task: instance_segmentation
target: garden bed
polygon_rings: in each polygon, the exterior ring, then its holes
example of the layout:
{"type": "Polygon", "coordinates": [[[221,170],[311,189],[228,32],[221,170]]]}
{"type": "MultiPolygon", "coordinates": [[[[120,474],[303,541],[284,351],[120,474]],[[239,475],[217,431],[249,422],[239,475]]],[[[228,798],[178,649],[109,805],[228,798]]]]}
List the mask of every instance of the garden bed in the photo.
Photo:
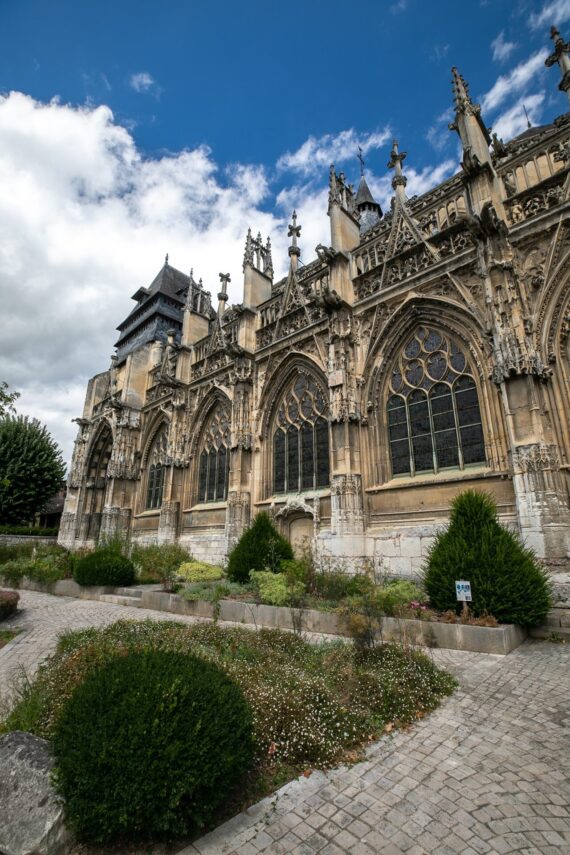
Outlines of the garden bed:
{"type": "MultiPolygon", "coordinates": [[[[423,620],[385,617],[382,621],[382,640],[405,641],[426,646],[502,655],[508,654],[522,643],[527,634],[523,628],[510,624],[491,627],[423,620]]],[[[99,600],[164,612],[213,619],[215,605],[204,600],[189,601],[182,596],[145,588],[82,587],[72,580],[68,579],[46,584],[24,578],[19,585],[24,589],[84,599],[99,600]]],[[[291,630],[300,627],[305,632],[342,636],[347,635],[345,619],[336,612],[263,605],[232,599],[222,599],[219,604],[218,620],[255,626],[291,630]]]]}

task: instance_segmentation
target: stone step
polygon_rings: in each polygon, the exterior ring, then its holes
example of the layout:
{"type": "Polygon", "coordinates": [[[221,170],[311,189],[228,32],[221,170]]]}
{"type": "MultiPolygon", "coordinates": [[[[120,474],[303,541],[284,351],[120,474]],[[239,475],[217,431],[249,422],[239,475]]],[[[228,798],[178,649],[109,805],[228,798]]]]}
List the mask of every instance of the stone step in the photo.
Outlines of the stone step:
{"type": "Polygon", "coordinates": [[[127,596],[115,594],[103,594],[99,596],[99,601],[125,606],[140,607],[141,598],[137,596],[127,596]]]}
{"type": "Polygon", "coordinates": [[[141,598],[143,593],[142,589],[127,587],[119,587],[115,589],[115,595],[130,597],[134,597],[141,598]]]}

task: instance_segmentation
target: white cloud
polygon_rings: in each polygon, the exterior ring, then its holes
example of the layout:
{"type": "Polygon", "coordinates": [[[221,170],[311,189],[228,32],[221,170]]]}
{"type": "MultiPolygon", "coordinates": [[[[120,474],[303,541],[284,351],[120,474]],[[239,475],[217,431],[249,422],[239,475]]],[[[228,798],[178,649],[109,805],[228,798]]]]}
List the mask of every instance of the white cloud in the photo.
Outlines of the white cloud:
{"type": "Polygon", "coordinates": [[[431,125],[426,134],[426,138],[436,151],[442,151],[448,145],[450,138],[449,124],[453,119],[454,113],[451,107],[436,117],[433,125],[431,125]]]}
{"type": "Polygon", "coordinates": [[[552,0],[552,2],[548,2],[543,6],[539,12],[531,14],[529,18],[529,24],[532,29],[539,29],[543,27],[548,27],[552,25],[560,25],[570,19],[570,0],[552,0]]]}
{"type": "Polygon", "coordinates": [[[438,65],[445,59],[448,53],[450,46],[448,43],[443,45],[435,45],[430,56],[430,60],[438,65]]]}
{"type": "Polygon", "coordinates": [[[156,82],[150,73],[143,71],[131,75],[129,82],[130,87],[138,93],[150,93],[158,97],[162,91],[160,86],[156,82]]]}
{"type": "Polygon", "coordinates": [[[532,125],[539,125],[542,111],[542,106],[545,99],[545,92],[534,94],[528,94],[519,99],[513,106],[503,113],[494,121],[493,130],[502,140],[507,141],[513,138],[527,129],[527,119],[524,111],[526,107],[529,119],[532,125]]]}
{"type": "Polygon", "coordinates": [[[491,44],[493,60],[499,62],[505,62],[510,56],[512,52],[516,49],[517,45],[515,42],[510,42],[505,39],[503,30],[498,35],[491,44]]]}
{"type": "Polygon", "coordinates": [[[278,170],[298,172],[305,176],[318,173],[333,163],[338,164],[356,157],[360,145],[364,154],[373,149],[380,148],[389,140],[391,133],[389,128],[375,131],[368,134],[359,135],[353,127],[336,135],[328,134],[318,137],[310,136],[296,152],[288,152],[279,158],[277,164],[278,170]]]}
{"type": "Polygon", "coordinates": [[[544,71],[544,62],[549,53],[545,50],[540,50],[518,65],[507,74],[499,77],[491,89],[483,96],[482,103],[483,110],[490,111],[495,110],[508,98],[516,94],[531,82],[536,82],[536,78],[539,73],[544,71]]]}
{"type": "MultiPolygon", "coordinates": [[[[185,271],[192,266],[209,291],[218,292],[220,261],[232,273],[231,300],[242,300],[240,280],[246,227],[271,235],[278,271],[283,272],[288,262],[285,222],[277,215],[260,210],[259,204],[267,195],[267,182],[262,166],[230,165],[222,177],[206,146],[153,160],[142,158],[128,130],[116,124],[108,107],[74,108],[54,102],[45,105],[17,92],[0,98],[0,301],[3,323],[0,376],[22,393],[18,409],[44,419],[69,458],[75,427],[69,419],[80,415],[87,378],[108,367],[116,335],[115,328],[133,307],[130,297],[140,285],[148,286],[162,265],[166,251],[173,265],[185,271]]],[[[322,213],[326,223],[326,204],[322,213]]]]}
{"type": "Polygon", "coordinates": [[[393,14],[398,14],[406,11],[408,4],[408,0],[398,0],[390,6],[390,12],[393,14]]]}

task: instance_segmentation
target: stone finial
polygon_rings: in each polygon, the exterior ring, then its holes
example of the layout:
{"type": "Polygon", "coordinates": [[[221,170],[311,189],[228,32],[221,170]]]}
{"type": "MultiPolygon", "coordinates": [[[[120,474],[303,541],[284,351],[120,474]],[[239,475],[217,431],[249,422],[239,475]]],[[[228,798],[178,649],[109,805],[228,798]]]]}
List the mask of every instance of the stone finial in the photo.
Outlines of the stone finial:
{"type": "Polygon", "coordinates": [[[246,239],[244,254],[243,264],[243,268],[244,272],[247,266],[253,267],[254,261],[254,253],[253,240],[251,232],[251,228],[248,228],[246,239]]]}
{"type": "Polygon", "coordinates": [[[164,266],[168,266],[169,264],[169,255],[167,252],[165,256],[164,266]]]}
{"type": "Polygon", "coordinates": [[[288,253],[291,258],[300,256],[301,252],[296,241],[300,238],[301,226],[297,224],[297,214],[295,209],[292,214],[292,223],[289,224],[287,236],[291,238],[292,240],[291,244],[288,250],[288,253]]]}
{"type": "Polygon", "coordinates": [[[454,104],[456,112],[464,112],[468,110],[475,112],[479,112],[479,105],[475,105],[472,101],[469,92],[469,87],[467,83],[456,67],[452,67],[452,91],[454,100],[454,104]]]}
{"type": "Polygon", "coordinates": [[[394,170],[394,176],[392,180],[392,186],[398,196],[403,197],[404,195],[404,189],[407,183],[407,178],[403,173],[402,164],[407,156],[406,152],[399,152],[398,147],[398,141],[394,138],[391,152],[390,161],[388,162],[387,167],[394,170]]]}
{"type": "Polygon", "coordinates": [[[221,289],[217,296],[218,296],[218,316],[220,317],[224,314],[225,308],[225,304],[228,299],[227,288],[228,288],[228,284],[231,280],[231,277],[229,273],[219,273],[219,277],[221,282],[221,289]]]}
{"type": "Polygon", "coordinates": [[[263,258],[264,260],[264,270],[263,272],[271,278],[273,278],[274,272],[273,264],[272,259],[272,254],[271,241],[268,236],[266,243],[265,250],[263,258]]]}
{"type": "Polygon", "coordinates": [[[556,26],[552,26],[550,35],[554,42],[554,52],[545,60],[545,64],[548,68],[558,63],[562,77],[558,87],[562,91],[566,93],[567,97],[570,102],[570,43],[564,41],[556,26]]]}

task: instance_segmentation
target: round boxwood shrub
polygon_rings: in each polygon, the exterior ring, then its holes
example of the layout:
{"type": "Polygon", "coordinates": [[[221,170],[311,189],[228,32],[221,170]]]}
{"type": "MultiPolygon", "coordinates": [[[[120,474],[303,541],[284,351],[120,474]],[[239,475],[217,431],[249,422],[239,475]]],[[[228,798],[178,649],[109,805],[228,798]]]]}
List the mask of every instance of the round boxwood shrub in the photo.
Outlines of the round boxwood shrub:
{"type": "Polygon", "coordinates": [[[131,586],[135,580],[135,571],[133,563],[126,557],[115,550],[102,548],[83,556],[77,560],[74,567],[73,576],[77,583],[84,586],[131,586]]]}
{"type": "Polygon", "coordinates": [[[256,515],[252,525],[243,534],[229,555],[227,573],[229,579],[234,582],[245,583],[249,580],[249,575],[252,570],[260,571],[267,570],[278,573],[281,569],[281,560],[293,558],[293,552],[289,541],[279,534],[267,513],[262,512],[256,515]]]}
{"type": "Polygon", "coordinates": [[[492,615],[500,622],[529,626],[539,624],[544,620],[551,603],[550,581],[547,571],[538,563],[532,550],[525,548],[517,536],[499,523],[495,501],[487,494],[475,491],[465,491],[452,501],[450,525],[447,530],[438,535],[430,550],[423,576],[424,585],[433,608],[443,611],[462,608],[456,601],[455,580],[470,580],[473,600],[470,607],[476,617],[486,614],[492,615]]]}
{"type": "Polygon", "coordinates": [[[11,616],[17,610],[19,599],[19,595],[17,592],[13,591],[0,590],[0,621],[11,616]]]}
{"type": "Polygon", "coordinates": [[[82,841],[100,843],[124,839],[166,839],[192,833],[209,821],[214,811],[226,801],[253,760],[252,714],[238,686],[214,664],[188,654],[156,650],[144,650],[117,656],[89,674],[68,699],[57,725],[53,742],[58,790],[65,800],[66,821],[82,841]]]}

